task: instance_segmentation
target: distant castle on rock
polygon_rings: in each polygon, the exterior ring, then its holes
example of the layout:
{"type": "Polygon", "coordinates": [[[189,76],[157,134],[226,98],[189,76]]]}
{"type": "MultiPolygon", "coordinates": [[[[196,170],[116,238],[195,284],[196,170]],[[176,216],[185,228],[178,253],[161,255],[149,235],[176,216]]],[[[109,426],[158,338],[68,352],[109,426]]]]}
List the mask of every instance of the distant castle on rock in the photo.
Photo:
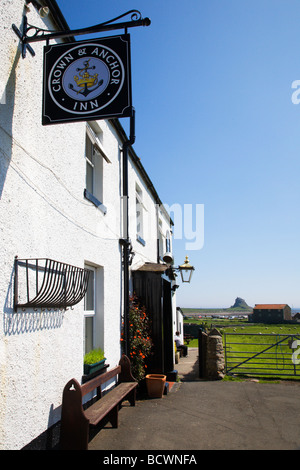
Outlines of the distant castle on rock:
{"type": "Polygon", "coordinates": [[[235,300],[235,303],[229,308],[245,309],[249,310],[252,308],[248,306],[245,300],[239,297],[238,296],[235,300]]]}

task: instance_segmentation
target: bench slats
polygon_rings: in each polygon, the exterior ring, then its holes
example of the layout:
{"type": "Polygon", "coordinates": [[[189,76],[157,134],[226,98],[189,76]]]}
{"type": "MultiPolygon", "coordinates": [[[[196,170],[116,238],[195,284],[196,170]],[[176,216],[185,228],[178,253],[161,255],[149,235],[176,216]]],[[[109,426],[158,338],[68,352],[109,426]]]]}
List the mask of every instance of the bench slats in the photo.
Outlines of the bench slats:
{"type": "Polygon", "coordinates": [[[137,383],[120,383],[117,387],[110,391],[99,400],[84,411],[85,416],[89,419],[89,423],[91,426],[95,426],[114,408],[133,390],[137,387],[137,383]]]}
{"type": "Polygon", "coordinates": [[[95,389],[95,388],[100,387],[104,383],[108,381],[118,375],[121,371],[121,367],[117,366],[109,371],[92,379],[81,386],[82,393],[82,397],[83,396],[89,393],[95,389]]]}

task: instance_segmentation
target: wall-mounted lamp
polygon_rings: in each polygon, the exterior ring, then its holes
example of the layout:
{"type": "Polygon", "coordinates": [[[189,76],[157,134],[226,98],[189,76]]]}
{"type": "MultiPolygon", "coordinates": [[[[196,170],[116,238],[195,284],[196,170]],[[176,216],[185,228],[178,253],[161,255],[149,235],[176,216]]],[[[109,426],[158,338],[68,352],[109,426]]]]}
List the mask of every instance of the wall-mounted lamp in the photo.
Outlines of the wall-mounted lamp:
{"type": "Polygon", "coordinates": [[[163,257],[163,261],[167,264],[170,264],[170,271],[171,269],[174,274],[177,270],[178,271],[180,272],[182,282],[186,283],[190,283],[192,277],[193,271],[196,269],[191,265],[189,264],[189,260],[187,255],[183,264],[177,267],[172,266],[173,259],[172,254],[167,252],[163,257]]]}
{"type": "Polygon", "coordinates": [[[185,262],[181,265],[179,266],[179,270],[181,275],[182,281],[182,282],[189,283],[190,283],[193,272],[196,269],[191,265],[189,263],[188,255],[187,257],[186,255],[185,262]]]}

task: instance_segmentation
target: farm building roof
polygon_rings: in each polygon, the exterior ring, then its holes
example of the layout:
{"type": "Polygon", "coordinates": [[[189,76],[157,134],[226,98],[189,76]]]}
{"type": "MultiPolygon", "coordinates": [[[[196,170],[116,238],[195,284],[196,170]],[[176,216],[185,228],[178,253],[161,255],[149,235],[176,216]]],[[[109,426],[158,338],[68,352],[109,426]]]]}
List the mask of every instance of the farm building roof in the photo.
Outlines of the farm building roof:
{"type": "Polygon", "coordinates": [[[254,310],[257,309],[271,309],[282,309],[289,305],[286,304],[255,304],[254,310]]]}

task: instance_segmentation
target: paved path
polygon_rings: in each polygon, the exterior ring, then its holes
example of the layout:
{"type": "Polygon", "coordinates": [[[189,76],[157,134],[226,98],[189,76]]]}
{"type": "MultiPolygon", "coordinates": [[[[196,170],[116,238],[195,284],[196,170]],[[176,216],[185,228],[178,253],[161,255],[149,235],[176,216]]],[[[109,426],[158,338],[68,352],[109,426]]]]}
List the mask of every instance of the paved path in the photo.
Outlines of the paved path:
{"type": "Polygon", "coordinates": [[[176,367],[182,382],[175,384],[171,391],[161,399],[152,399],[138,400],[135,407],[124,405],[119,414],[119,429],[114,429],[107,425],[90,441],[89,450],[228,450],[285,450],[300,449],[300,384],[289,383],[266,384],[249,381],[240,382],[218,381],[207,381],[198,379],[197,349],[189,350],[189,356],[181,359],[176,367]]]}

